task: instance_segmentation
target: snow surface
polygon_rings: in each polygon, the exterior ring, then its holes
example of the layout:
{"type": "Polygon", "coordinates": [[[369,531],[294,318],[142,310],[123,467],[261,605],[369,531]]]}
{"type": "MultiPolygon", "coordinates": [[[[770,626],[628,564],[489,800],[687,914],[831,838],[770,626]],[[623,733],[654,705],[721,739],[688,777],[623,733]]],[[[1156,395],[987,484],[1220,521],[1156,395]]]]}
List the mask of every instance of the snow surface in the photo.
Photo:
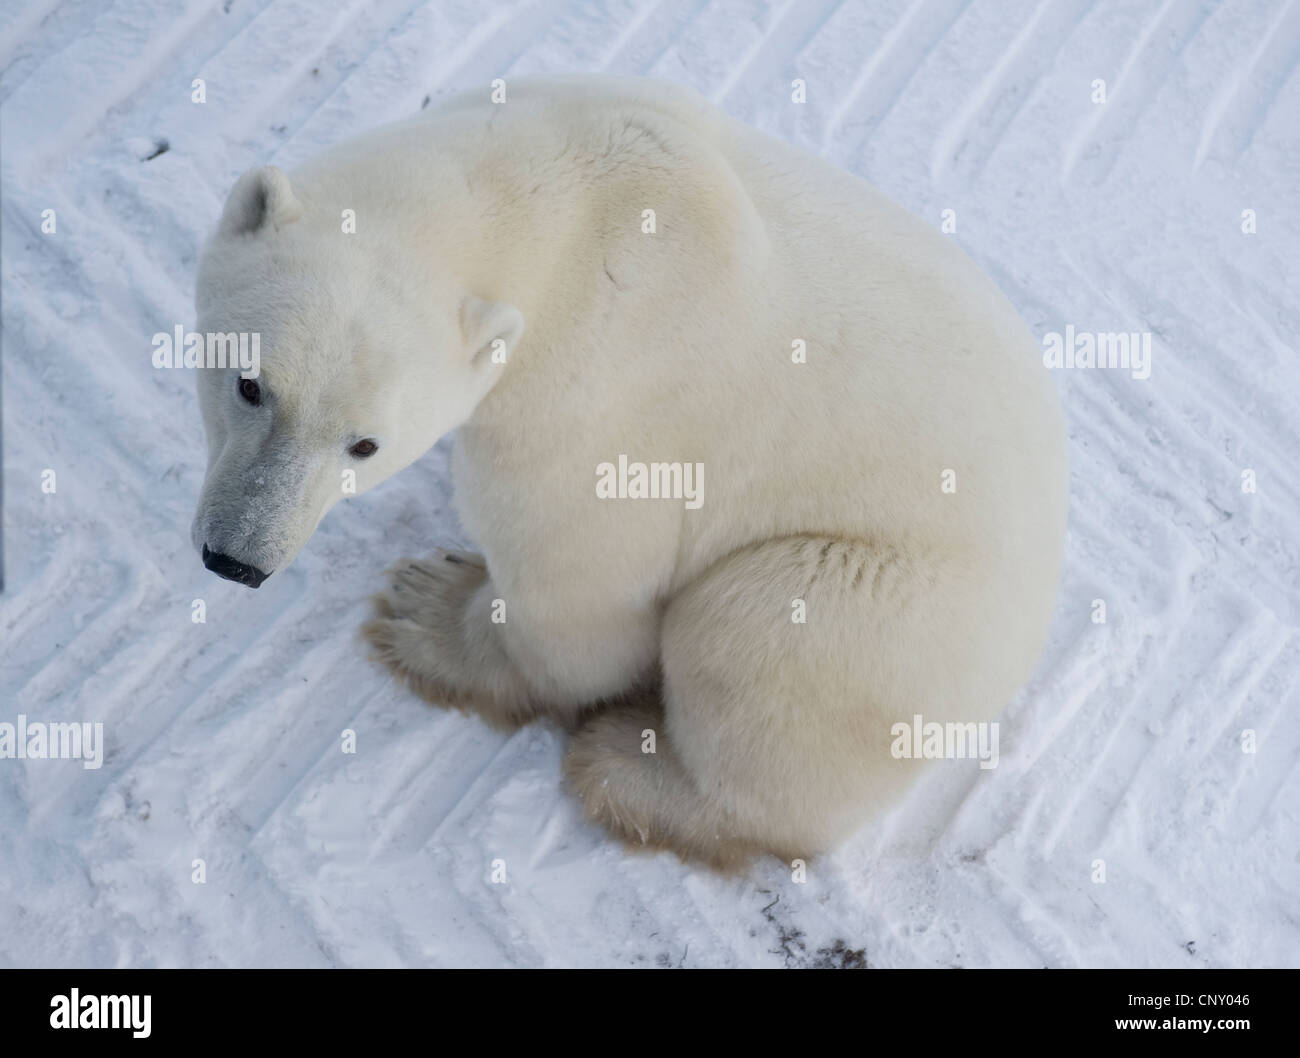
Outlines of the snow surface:
{"type": "Polygon", "coordinates": [[[1202,966],[1300,965],[1300,484],[1297,248],[1300,244],[1300,2],[1101,2],[614,0],[589,4],[411,0],[40,0],[1,8],[6,593],[0,599],[0,719],[103,721],[108,751],[99,771],[68,761],[0,760],[0,965],[541,965],[1202,966]],[[956,210],[956,240],[996,279],[1036,331],[1151,331],[1155,363],[1147,382],[1118,371],[1058,371],[1072,442],[1072,509],[1067,567],[1051,641],[1037,676],[1003,716],[1001,765],[939,764],[901,808],[795,881],[773,860],[746,879],[722,879],[666,856],[629,856],[587,824],[560,785],[561,737],[542,727],[503,737],[470,718],[426,707],[368,662],[356,632],[386,564],[460,538],[450,512],[446,443],[380,489],[335,509],[294,564],[254,593],[204,572],[187,539],[205,456],[191,376],[152,370],[150,336],[192,322],[195,255],[235,177],[254,163],[291,165],[338,139],[419,110],[423,99],[527,73],[605,70],[688,82],[739,117],[839,162],[933,222],[956,210]],[[807,80],[807,104],[790,102],[793,78],[807,80]],[[342,729],[357,731],[358,753],[340,752],[342,729]],[[207,103],[190,102],[193,78],[206,80],[207,103]],[[41,233],[42,210],[56,210],[57,233],[41,233]],[[206,600],[207,623],[191,622],[192,600],[206,600]],[[1242,233],[1244,209],[1256,210],[1257,234],[1242,233]]]}

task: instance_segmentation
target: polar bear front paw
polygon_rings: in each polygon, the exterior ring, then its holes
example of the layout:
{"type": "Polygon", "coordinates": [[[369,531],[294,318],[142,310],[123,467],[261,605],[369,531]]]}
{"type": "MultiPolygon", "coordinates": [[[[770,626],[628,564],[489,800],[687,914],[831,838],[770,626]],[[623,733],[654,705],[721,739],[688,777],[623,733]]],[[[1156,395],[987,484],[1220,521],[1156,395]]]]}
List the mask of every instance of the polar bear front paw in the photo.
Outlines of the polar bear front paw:
{"type": "Polygon", "coordinates": [[[467,636],[467,617],[476,593],[487,583],[488,573],[483,557],[469,552],[439,549],[430,559],[403,559],[387,571],[388,587],[373,598],[376,617],[362,627],[362,632],[374,649],[373,656],[430,703],[472,711],[494,726],[510,729],[530,720],[534,713],[506,661],[484,638],[467,636]]]}
{"type": "Polygon", "coordinates": [[[441,638],[457,633],[470,598],[475,590],[487,580],[486,564],[481,556],[468,552],[439,549],[429,559],[403,559],[387,570],[388,588],[375,597],[376,610],[383,618],[415,621],[441,638]]]}

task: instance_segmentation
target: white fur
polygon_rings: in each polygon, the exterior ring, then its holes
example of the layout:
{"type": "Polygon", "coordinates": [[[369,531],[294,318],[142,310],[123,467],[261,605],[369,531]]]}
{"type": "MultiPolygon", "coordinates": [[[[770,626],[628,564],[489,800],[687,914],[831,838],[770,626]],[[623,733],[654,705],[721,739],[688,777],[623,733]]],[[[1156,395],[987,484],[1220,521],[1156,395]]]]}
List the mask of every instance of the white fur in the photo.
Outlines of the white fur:
{"type": "Polygon", "coordinates": [[[1052,609],[1064,534],[1067,460],[1059,408],[1032,338],[1004,297],[951,242],[846,173],[729,119],[688,91],[651,82],[579,78],[512,83],[504,105],[477,94],[342,145],[292,174],[246,175],[201,263],[199,329],[261,330],[265,382],[276,408],[241,406],[231,376],[206,373],[201,389],[212,452],[194,540],[270,571],[288,563],[338,496],[341,469],[356,468],[359,491],[400,469],[459,426],[454,467],[458,510],[482,554],[399,564],[368,633],[382,658],[430,697],[469,705],[502,724],[544,714],[578,722],[568,774],[593,815],[625,838],[728,864],[761,849],[802,856],[829,847],[894,798],[917,772],[889,755],[891,725],[920,713],[928,720],[986,721],[999,711],[1035,663],[1052,609]],[[633,460],[703,463],[704,504],[596,497],[596,467],[625,453],[633,460]],[[357,462],[346,447],[363,436],[379,441],[379,454],[357,462]],[[340,232],[342,210],[356,210],[357,234],[340,232]],[[641,752],[645,729],[657,731],[657,753],[641,752]],[[792,363],[794,340],[806,342],[808,363],[792,363]],[[493,599],[505,600],[506,623],[492,623],[493,599]],[[792,621],[793,600],[805,600],[807,623],[792,621]],[[493,338],[509,353],[504,366],[491,361],[493,338]],[[645,209],[654,210],[658,231],[642,233],[645,209]],[[941,490],[944,471],[955,471],[956,493],[941,490]],[[588,719],[581,711],[602,700],[615,702],[588,719]]]}

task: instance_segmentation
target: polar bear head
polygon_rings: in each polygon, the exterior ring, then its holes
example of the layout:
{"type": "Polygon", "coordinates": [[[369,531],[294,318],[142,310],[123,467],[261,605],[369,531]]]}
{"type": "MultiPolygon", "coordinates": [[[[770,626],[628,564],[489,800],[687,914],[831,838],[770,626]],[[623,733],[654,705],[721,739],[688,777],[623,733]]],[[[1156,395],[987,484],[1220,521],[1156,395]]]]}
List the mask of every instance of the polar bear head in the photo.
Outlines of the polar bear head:
{"type": "Polygon", "coordinates": [[[516,308],[463,289],[432,247],[419,245],[429,231],[414,218],[397,218],[381,198],[350,233],[340,214],[366,195],[317,179],[297,188],[275,167],[262,167],[243,175],[230,193],[219,226],[200,260],[196,296],[199,334],[255,334],[260,363],[251,371],[209,364],[195,373],[208,448],[207,472],[190,537],[209,570],[254,588],[295,557],[326,512],[345,494],[362,492],[409,464],[469,417],[498,379],[506,356],[523,333],[523,318],[516,308]]]}

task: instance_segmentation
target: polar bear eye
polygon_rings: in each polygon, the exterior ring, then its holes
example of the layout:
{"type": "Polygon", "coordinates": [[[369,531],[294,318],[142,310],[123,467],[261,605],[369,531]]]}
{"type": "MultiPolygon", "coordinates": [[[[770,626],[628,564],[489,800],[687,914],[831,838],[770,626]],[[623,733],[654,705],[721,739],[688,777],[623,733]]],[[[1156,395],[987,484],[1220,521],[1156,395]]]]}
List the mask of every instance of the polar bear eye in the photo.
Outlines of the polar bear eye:
{"type": "Polygon", "coordinates": [[[240,378],[237,388],[239,395],[248,403],[256,406],[261,404],[261,392],[260,387],[257,382],[249,378],[240,378]]]}
{"type": "Polygon", "coordinates": [[[367,439],[363,439],[352,446],[349,450],[352,455],[361,458],[365,458],[374,454],[378,450],[378,446],[373,440],[367,439]]]}

